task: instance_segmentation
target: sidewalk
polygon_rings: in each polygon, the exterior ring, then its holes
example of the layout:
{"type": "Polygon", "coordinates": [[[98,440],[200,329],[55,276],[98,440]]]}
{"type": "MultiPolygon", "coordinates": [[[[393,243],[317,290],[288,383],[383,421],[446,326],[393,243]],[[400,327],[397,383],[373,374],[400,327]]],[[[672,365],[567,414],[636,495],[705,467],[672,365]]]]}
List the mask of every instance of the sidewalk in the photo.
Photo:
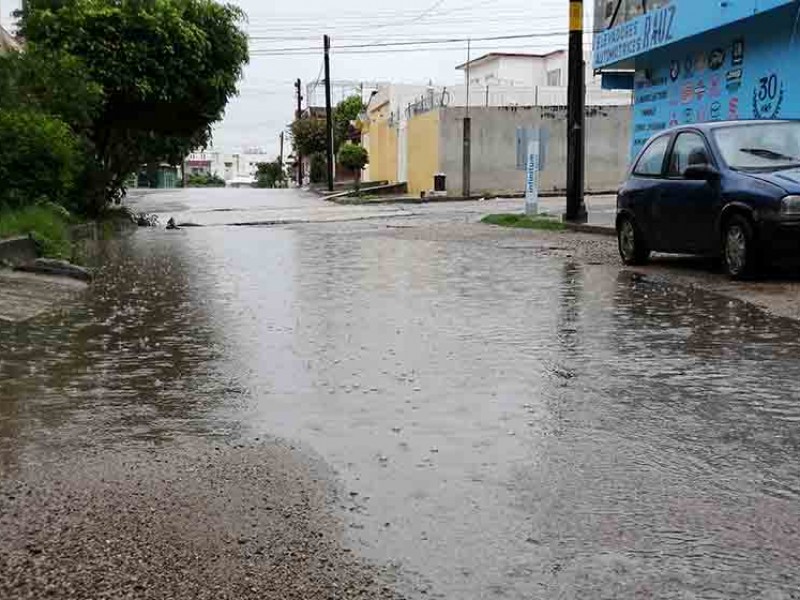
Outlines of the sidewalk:
{"type": "MultiPolygon", "coordinates": [[[[616,195],[587,195],[585,199],[588,215],[588,223],[579,225],[567,224],[571,230],[608,235],[615,235],[616,205],[616,195]]],[[[557,197],[555,198],[542,198],[539,203],[540,211],[559,216],[563,215],[566,209],[566,197],[557,197]]]]}

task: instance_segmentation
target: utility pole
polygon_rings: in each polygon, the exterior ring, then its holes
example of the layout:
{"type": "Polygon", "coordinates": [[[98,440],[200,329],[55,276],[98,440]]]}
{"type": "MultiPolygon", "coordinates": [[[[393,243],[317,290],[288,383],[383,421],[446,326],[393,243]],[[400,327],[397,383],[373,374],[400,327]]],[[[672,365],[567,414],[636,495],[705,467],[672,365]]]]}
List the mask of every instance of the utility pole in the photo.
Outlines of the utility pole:
{"type": "Polygon", "coordinates": [[[584,201],[585,119],[585,69],[583,57],[583,0],[569,0],[569,55],[568,108],[567,131],[567,195],[566,220],[573,222],[587,222],[587,214],[584,201]]]}
{"type": "Polygon", "coordinates": [[[331,96],[330,63],[330,36],[324,35],[324,63],[325,85],[326,107],[326,123],[327,175],[328,191],[332,192],[334,189],[334,159],[333,126],[331,96]]]}
{"type": "Polygon", "coordinates": [[[281,169],[282,170],[283,170],[284,158],[284,150],[285,132],[281,130],[280,137],[280,155],[279,162],[281,169]]]}
{"type": "MultiPolygon", "coordinates": [[[[302,154],[299,149],[295,146],[295,155],[297,163],[297,186],[302,188],[304,179],[304,167],[302,154]]],[[[301,79],[298,78],[295,83],[297,107],[296,112],[296,120],[302,119],[302,103],[303,99],[302,92],[302,84],[301,79]]]]}
{"type": "Polygon", "coordinates": [[[465,116],[463,124],[462,163],[462,197],[469,198],[471,193],[471,122],[469,108],[470,110],[470,73],[471,51],[471,40],[468,40],[467,52],[466,75],[466,101],[465,116]]]}

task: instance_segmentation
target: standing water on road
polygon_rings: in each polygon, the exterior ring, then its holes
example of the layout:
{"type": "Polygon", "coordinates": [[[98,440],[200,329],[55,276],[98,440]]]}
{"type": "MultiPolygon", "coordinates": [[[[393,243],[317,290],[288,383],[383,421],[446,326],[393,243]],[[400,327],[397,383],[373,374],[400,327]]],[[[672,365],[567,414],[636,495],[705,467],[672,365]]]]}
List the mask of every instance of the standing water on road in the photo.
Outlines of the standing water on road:
{"type": "Polygon", "coordinates": [[[83,302],[25,325],[0,326],[0,478],[13,478],[21,465],[88,446],[166,447],[176,439],[274,436],[292,441],[331,464],[347,493],[340,500],[354,549],[374,561],[399,567],[401,593],[446,598],[794,598],[800,585],[800,391],[800,327],[721,297],[634,277],[609,266],[590,266],[499,231],[495,238],[472,234],[478,225],[442,225],[443,207],[434,216],[270,227],[203,227],[178,231],[142,230],[100,248],[98,280],[83,302]]]}

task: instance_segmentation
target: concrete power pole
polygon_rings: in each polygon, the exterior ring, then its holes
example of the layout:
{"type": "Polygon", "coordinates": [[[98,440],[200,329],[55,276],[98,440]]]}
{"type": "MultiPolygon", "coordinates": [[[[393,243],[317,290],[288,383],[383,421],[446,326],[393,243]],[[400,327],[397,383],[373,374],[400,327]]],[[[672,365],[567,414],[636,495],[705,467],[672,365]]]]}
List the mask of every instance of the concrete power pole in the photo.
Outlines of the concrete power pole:
{"type": "Polygon", "coordinates": [[[327,179],[328,189],[331,193],[334,189],[334,156],[333,125],[331,96],[330,61],[330,39],[328,35],[324,35],[324,63],[325,85],[326,107],[326,128],[327,172],[327,179]]]}
{"type": "Polygon", "coordinates": [[[469,198],[471,194],[471,130],[470,105],[470,73],[471,51],[471,40],[468,40],[467,52],[466,75],[466,98],[465,117],[463,123],[462,164],[462,197],[469,198]]]}
{"type": "MultiPolygon", "coordinates": [[[[303,156],[299,149],[295,146],[295,153],[297,164],[297,186],[302,188],[304,179],[304,173],[303,156]]],[[[296,112],[296,120],[302,119],[302,103],[303,99],[302,92],[302,84],[301,79],[298,78],[295,83],[297,107],[296,112]]]]}
{"type": "Polygon", "coordinates": [[[569,0],[569,55],[568,108],[567,131],[567,195],[566,220],[574,222],[586,222],[587,214],[584,201],[585,145],[585,69],[583,57],[583,0],[569,0]]]}

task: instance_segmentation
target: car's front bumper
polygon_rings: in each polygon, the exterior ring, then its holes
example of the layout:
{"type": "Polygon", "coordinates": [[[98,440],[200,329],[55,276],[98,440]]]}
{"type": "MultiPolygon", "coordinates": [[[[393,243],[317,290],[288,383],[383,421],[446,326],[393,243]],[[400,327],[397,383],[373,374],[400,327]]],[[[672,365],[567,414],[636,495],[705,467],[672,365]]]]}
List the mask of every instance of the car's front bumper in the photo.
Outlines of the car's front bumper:
{"type": "Polygon", "coordinates": [[[758,228],[758,239],[762,248],[767,252],[771,254],[786,255],[787,257],[800,258],[800,216],[796,217],[784,217],[760,221],[758,228]]]}

